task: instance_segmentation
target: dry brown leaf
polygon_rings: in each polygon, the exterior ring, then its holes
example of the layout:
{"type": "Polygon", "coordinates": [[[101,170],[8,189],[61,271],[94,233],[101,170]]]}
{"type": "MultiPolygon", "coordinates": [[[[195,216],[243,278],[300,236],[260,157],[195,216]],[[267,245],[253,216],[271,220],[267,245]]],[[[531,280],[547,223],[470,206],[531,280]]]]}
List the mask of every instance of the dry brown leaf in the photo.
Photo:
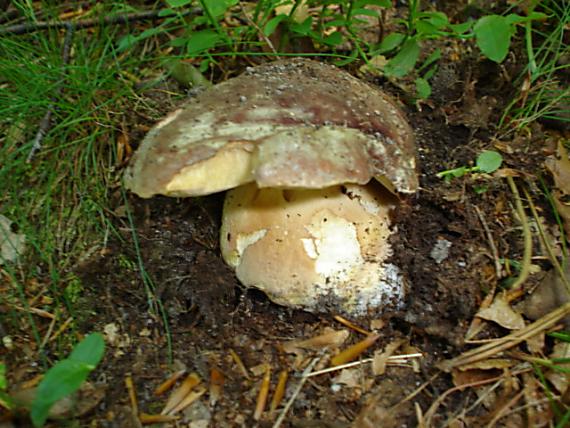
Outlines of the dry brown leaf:
{"type": "Polygon", "coordinates": [[[547,168],[553,176],[555,185],[563,195],[570,195],[570,161],[568,157],[568,154],[561,140],[559,141],[557,149],[557,156],[551,156],[546,160],[545,164],[547,168]]]}
{"type": "Polygon", "coordinates": [[[530,373],[523,373],[522,377],[523,381],[525,402],[527,403],[526,417],[527,421],[527,426],[532,427],[547,427],[553,419],[552,411],[552,407],[547,405],[543,405],[541,401],[544,399],[543,390],[543,386],[539,381],[536,376],[530,373]]]}
{"type": "Polygon", "coordinates": [[[452,376],[453,384],[458,387],[464,386],[467,387],[473,384],[491,379],[497,376],[500,372],[496,370],[489,370],[475,369],[469,370],[453,369],[452,376]]]}
{"type": "Polygon", "coordinates": [[[300,340],[296,340],[284,343],[282,346],[283,350],[288,353],[299,353],[303,350],[321,350],[325,348],[336,348],[341,346],[345,342],[349,335],[349,331],[345,329],[341,330],[334,330],[330,328],[325,328],[325,333],[308,339],[300,340]]]}
{"type": "Polygon", "coordinates": [[[570,194],[570,161],[566,150],[562,142],[559,141],[557,149],[557,155],[549,157],[545,163],[546,168],[551,172],[556,189],[552,193],[553,199],[557,210],[564,223],[564,228],[567,236],[570,236],[570,206],[564,203],[562,199],[570,194]]]}
{"type": "Polygon", "coordinates": [[[475,369],[482,370],[503,369],[511,367],[517,363],[513,360],[502,358],[490,358],[488,359],[469,364],[463,365],[458,369],[462,371],[466,371],[475,369]]]}
{"type": "MultiPolygon", "coordinates": [[[[564,395],[568,390],[570,383],[570,373],[564,373],[554,369],[551,369],[546,375],[547,378],[561,395],[564,395]]],[[[549,357],[552,359],[557,358],[570,358],[570,343],[564,342],[557,342],[554,346],[553,351],[549,357]]],[[[557,366],[569,371],[570,368],[570,363],[558,363],[557,366]]]]}
{"type": "Polygon", "coordinates": [[[389,357],[393,355],[393,353],[405,343],[405,339],[397,339],[392,342],[386,346],[384,350],[380,351],[376,351],[373,358],[372,367],[373,372],[376,376],[384,374],[389,357]]]}
{"type": "Polygon", "coordinates": [[[16,262],[25,249],[25,244],[26,238],[24,234],[13,233],[11,227],[12,221],[6,217],[0,214],[0,266],[6,262],[16,262]]]}
{"type": "Polygon", "coordinates": [[[360,369],[343,369],[337,376],[333,378],[332,382],[335,384],[342,384],[348,387],[353,388],[360,387],[361,374],[360,369]]]}
{"type": "MultiPolygon", "coordinates": [[[[570,293],[567,288],[565,282],[560,276],[556,270],[552,269],[543,279],[536,289],[520,304],[521,311],[527,317],[532,320],[538,319],[570,301],[570,293]]],[[[563,270],[567,280],[570,280],[570,264],[563,270]]],[[[570,327],[570,319],[566,318],[564,323],[570,327]]]]}
{"type": "Polygon", "coordinates": [[[171,414],[176,407],[188,396],[191,390],[195,387],[200,384],[201,381],[199,377],[196,373],[190,373],[178,388],[172,392],[161,414],[163,415],[167,414],[171,414]]]}
{"type": "Polygon", "coordinates": [[[491,305],[487,308],[481,309],[476,315],[477,317],[495,322],[505,328],[512,330],[517,330],[525,327],[525,323],[521,314],[514,311],[508,302],[504,293],[501,293],[496,296],[491,305]]]}

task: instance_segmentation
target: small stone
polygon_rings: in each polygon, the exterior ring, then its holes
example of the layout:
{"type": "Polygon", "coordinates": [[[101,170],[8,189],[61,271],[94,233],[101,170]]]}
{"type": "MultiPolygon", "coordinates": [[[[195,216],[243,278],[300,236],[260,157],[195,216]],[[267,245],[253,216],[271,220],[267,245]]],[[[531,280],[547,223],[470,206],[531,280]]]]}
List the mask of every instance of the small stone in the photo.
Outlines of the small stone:
{"type": "Polygon", "coordinates": [[[430,253],[430,257],[435,260],[436,263],[439,264],[449,257],[449,250],[452,245],[450,241],[439,237],[435,245],[432,249],[430,253]]]}

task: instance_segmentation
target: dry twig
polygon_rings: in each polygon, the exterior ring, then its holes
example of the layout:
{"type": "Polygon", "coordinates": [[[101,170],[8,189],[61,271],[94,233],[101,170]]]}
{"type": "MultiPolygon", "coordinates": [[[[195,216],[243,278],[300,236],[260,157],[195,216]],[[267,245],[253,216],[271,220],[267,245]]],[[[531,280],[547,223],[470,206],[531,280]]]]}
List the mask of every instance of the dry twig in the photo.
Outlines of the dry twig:
{"type": "MultiPolygon", "coordinates": [[[[160,20],[166,18],[159,16],[161,9],[157,10],[153,10],[133,13],[108,16],[102,18],[93,18],[74,21],[42,21],[5,26],[0,28],[0,35],[8,34],[17,35],[26,34],[32,32],[50,29],[59,29],[71,27],[73,31],[97,26],[114,25],[146,20],[160,20]]],[[[181,13],[182,16],[195,15],[199,14],[203,10],[200,8],[193,8],[181,13]]]]}

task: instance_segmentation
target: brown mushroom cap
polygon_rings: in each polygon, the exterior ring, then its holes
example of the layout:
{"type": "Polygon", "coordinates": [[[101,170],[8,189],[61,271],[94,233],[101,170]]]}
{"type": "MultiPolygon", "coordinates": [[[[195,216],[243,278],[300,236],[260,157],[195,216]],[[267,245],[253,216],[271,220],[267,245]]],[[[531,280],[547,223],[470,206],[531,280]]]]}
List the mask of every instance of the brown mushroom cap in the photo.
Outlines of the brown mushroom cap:
{"type": "Polygon", "coordinates": [[[403,114],[393,101],[381,91],[333,66],[304,59],[286,59],[251,68],[240,76],[214,86],[191,100],[182,108],[171,114],[150,131],[133,157],[125,176],[125,185],[140,197],[150,197],[156,194],[179,196],[199,196],[225,190],[255,181],[258,187],[322,188],[345,183],[365,184],[372,178],[391,183],[397,192],[414,193],[418,187],[415,165],[415,151],[413,134],[403,114]]]}

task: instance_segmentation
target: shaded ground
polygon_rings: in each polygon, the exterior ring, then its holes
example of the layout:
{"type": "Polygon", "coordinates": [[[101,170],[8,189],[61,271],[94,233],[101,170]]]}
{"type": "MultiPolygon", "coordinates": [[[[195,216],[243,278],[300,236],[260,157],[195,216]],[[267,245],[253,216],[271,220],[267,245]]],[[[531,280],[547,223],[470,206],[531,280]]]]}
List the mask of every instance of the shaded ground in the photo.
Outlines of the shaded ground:
{"type": "MultiPolygon", "coordinates": [[[[489,63],[465,62],[452,65],[454,76],[446,67],[435,80],[436,97],[432,105],[408,113],[417,137],[422,190],[405,201],[396,214],[398,233],[394,238],[395,261],[406,273],[410,288],[405,309],[398,313],[384,314],[377,349],[383,348],[397,338],[404,338],[424,355],[419,373],[409,368],[392,368],[383,376],[373,379],[363,369],[360,385],[332,387],[336,373],[323,375],[309,382],[295,402],[287,420],[288,426],[343,427],[355,419],[367,401],[381,398],[382,407],[394,406],[438,372],[434,363],[460,352],[466,331],[487,289],[496,279],[486,236],[476,209],[480,210],[499,243],[500,253],[511,258],[520,258],[519,232],[505,233],[511,224],[505,193],[507,188],[501,181],[482,178],[477,182],[466,176],[446,185],[434,174],[449,167],[470,163],[482,149],[492,147],[488,139],[493,131],[470,110],[488,108],[481,98],[496,82],[476,85],[470,101],[464,97],[465,88],[474,83],[473,73],[497,73],[489,63]],[[439,240],[450,243],[449,254],[440,260],[431,253],[439,240]],[[477,194],[472,188],[477,185],[487,185],[485,193],[477,194]],[[448,87],[449,79],[457,84],[448,87]]],[[[322,332],[325,327],[341,328],[331,317],[314,315],[273,305],[261,292],[241,289],[233,273],[221,260],[217,240],[220,219],[221,195],[191,200],[130,198],[145,269],[153,280],[169,320],[172,337],[172,355],[176,366],[195,371],[204,379],[209,379],[212,366],[220,369],[225,375],[224,396],[213,409],[198,407],[203,419],[212,419],[213,426],[254,426],[253,414],[261,376],[259,366],[268,362],[272,367],[274,387],[278,371],[295,367],[295,357],[280,351],[280,345],[287,340],[312,337],[322,332]],[[250,379],[245,378],[230,355],[230,349],[240,356],[246,367],[255,369],[250,379]]],[[[105,376],[107,395],[96,413],[101,426],[127,426],[123,419],[118,423],[115,417],[129,418],[129,400],[123,385],[127,374],[134,378],[140,408],[149,413],[158,413],[165,399],[152,396],[151,392],[173,370],[168,364],[168,348],[160,317],[149,315],[148,295],[134,266],[125,266],[122,259],[135,260],[128,226],[122,229],[126,244],[115,243],[80,268],[80,273],[89,290],[84,302],[94,315],[84,321],[95,330],[104,331],[107,324],[117,325],[120,337],[98,371],[105,376]]],[[[442,374],[412,400],[425,409],[452,383],[442,374]]],[[[390,425],[384,418],[379,421],[387,426],[416,426],[417,422],[414,406],[409,402],[389,412],[397,419],[390,425]]],[[[451,398],[442,409],[436,424],[462,408],[472,397],[451,398]]],[[[258,425],[271,426],[273,418],[265,415],[258,425]]],[[[370,319],[354,320],[366,329],[370,329],[370,319]]],[[[488,123],[496,122],[495,111],[489,108],[488,123]]],[[[495,91],[493,105],[505,103],[495,91]]],[[[359,334],[352,332],[350,342],[360,340],[359,334]]]]}
{"type": "MultiPolygon", "coordinates": [[[[280,370],[291,371],[285,401],[290,397],[299,379],[293,376],[314,356],[322,357],[316,368],[327,367],[330,353],[306,352],[300,356],[284,352],[281,344],[294,339],[306,339],[322,333],[325,328],[344,328],[331,316],[315,315],[274,305],[259,291],[242,289],[234,275],[221,259],[218,243],[222,195],[188,200],[157,197],[146,201],[129,195],[128,208],[117,190],[115,208],[121,239],[113,239],[75,269],[86,289],[79,303],[85,314],[80,330],[106,332],[108,347],[105,359],[93,377],[106,395],[81,422],[81,426],[122,427],[138,426],[124,380],[133,379],[140,412],[159,414],[167,398],[154,396],[152,391],[174,371],[182,369],[197,373],[207,384],[213,368],[220,370],[225,378],[222,397],[214,405],[206,395],[184,412],[178,426],[207,426],[232,427],[271,426],[279,413],[264,413],[258,423],[253,416],[265,364],[271,366],[273,392],[280,370]],[[129,217],[130,209],[145,271],[138,265],[129,217]],[[247,378],[232,356],[232,351],[240,357],[248,371],[247,378]],[[162,317],[166,317],[173,342],[169,343],[162,317]],[[142,281],[146,271],[153,284],[142,281]]],[[[407,114],[417,137],[421,192],[405,200],[395,214],[394,261],[405,273],[410,288],[404,310],[352,321],[367,330],[377,330],[380,336],[373,349],[381,349],[398,339],[405,339],[406,346],[423,354],[418,367],[390,367],[383,376],[372,377],[366,366],[351,372],[351,380],[339,380],[336,372],[311,378],[296,398],[283,426],[298,427],[330,427],[367,426],[401,427],[418,425],[417,405],[425,412],[439,395],[453,386],[450,376],[439,372],[435,363],[463,352],[465,334],[487,291],[498,284],[494,259],[482,221],[489,227],[501,258],[521,259],[523,242],[512,215],[510,194],[504,180],[468,175],[446,183],[434,176],[439,171],[471,163],[483,149],[500,149],[508,165],[532,174],[550,148],[533,141],[504,141],[494,147],[494,123],[512,95],[504,76],[518,75],[517,64],[506,64],[504,69],[473,56],[442,65],[432,83],[434,94],[429,103],[407,107],[407,114]],[[432,252],[439,242],[449,246],[449,252],[439,256],[432,252]]],[[[433,426],[442,426],[478,398],[469,390],[451,396],[436,412],[433,426]]],[[[490,420],[483,409],[477,406],[461,420],[469,426],[483,426],[490,420]]],[[[387,82],[371,79],[398,98],[408,100],[406,93],[387,82]]],[[[143,133],[134,126],[138,117],[134,113],[130,140],[139,141],[143,133]]],[[[363,336],[352,330],[347,343],[356,343],[363,336]]],[[[151,102],[165,102],[152,94],[142,93],[151,102]]],[[[535,129],[535,141],[542,135],[542,130],[535,129]]],[[[533,276],[528,287],[537,281],[533,276]]]]}

